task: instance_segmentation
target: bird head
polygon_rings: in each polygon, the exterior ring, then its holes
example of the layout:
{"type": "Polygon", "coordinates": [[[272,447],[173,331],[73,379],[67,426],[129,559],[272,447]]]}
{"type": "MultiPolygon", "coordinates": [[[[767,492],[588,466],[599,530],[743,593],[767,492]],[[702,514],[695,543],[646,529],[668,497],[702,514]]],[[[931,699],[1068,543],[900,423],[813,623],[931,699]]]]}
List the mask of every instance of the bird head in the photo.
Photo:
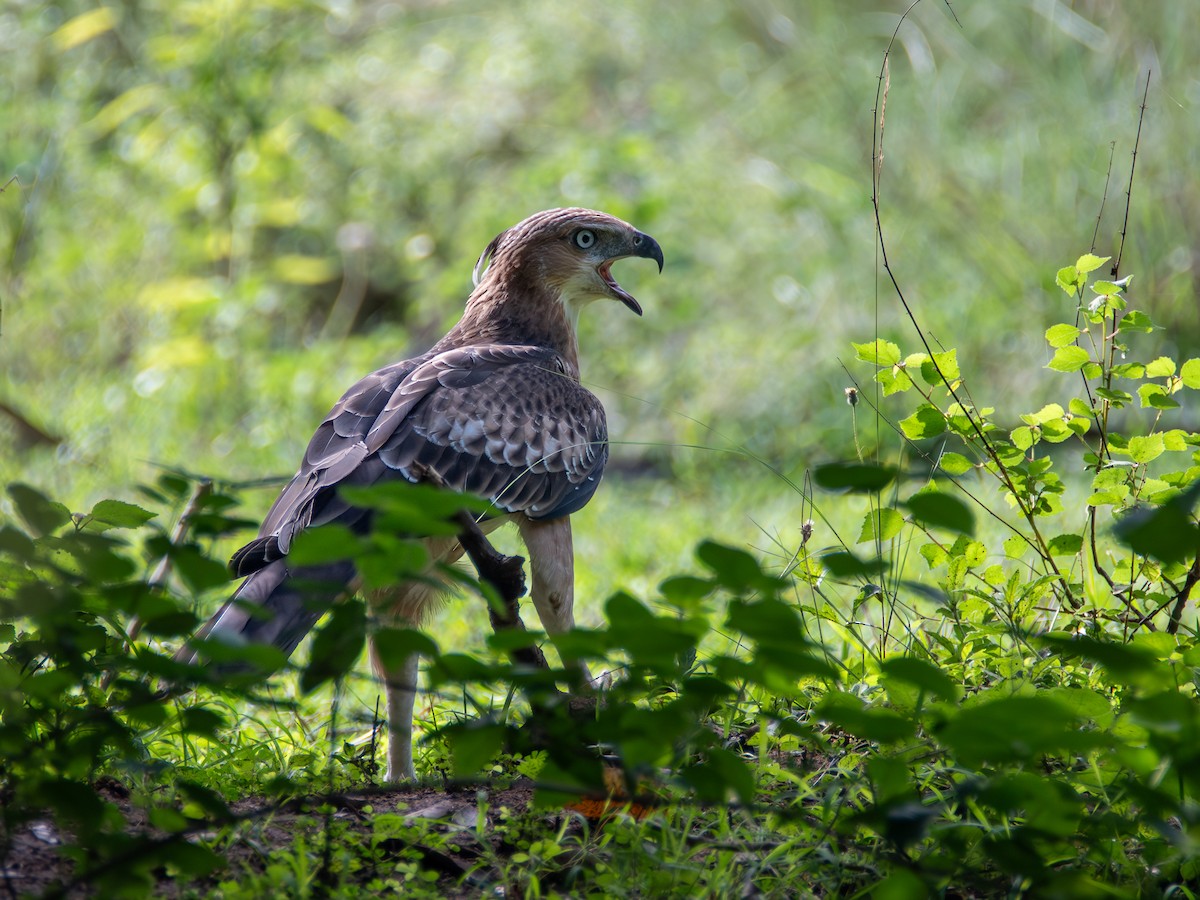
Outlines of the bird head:
{"type": "Polygon", "coordinates": [[[655,260],[661,272],[664,260],[661,248],[655,240],[622,220],[602,212],[577,207],[539,212],[503,232],[491,241],[477,262],[474,273],[475,285],[481,285],[488,280],[503,278],[515,282],[530,277],[555,292],[565,307],[574,311],[597,299],[616,299],[640,316],[643,310],[637,300],[616,281],[611,272],[612,263],[624,258],[639,257],[655,260]]]}

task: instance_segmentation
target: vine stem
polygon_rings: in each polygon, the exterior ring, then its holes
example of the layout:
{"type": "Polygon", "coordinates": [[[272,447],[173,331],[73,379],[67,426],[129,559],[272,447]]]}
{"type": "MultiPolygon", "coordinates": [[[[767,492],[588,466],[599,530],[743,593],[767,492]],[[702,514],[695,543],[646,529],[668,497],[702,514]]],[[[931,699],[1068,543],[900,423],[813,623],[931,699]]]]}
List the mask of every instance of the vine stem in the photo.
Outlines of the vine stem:
{"type": "Polygon", "coordinates": [[[928,355],[939,377],[958,407],[962,412],[987,456],[996,465],[996,473],[1016,503],[1022,515],[1031,528],[1033,539],[1022,535],[1039,554],[1054,576],[1061,592],[1061,597],[1073,610],[1082,607],[1082,601],[1075,597],[1066,577],[1059,568],[1037,524],[1033,509],[1019,493],[998,453],[986,435],[972,408],[962,402],[954,385],[946,376],[939,363],[927,338],[907,300],[889,261],[882,223],[879,196],[883,165],[883,117],[886,86],[890,87],[889,68],[890,55],[900,30],[908,16],[921,0],[913,0],[901,15],[885,51],[877,85],[872,145],[872,203],[879,258],[898,298],[928,355]]]}

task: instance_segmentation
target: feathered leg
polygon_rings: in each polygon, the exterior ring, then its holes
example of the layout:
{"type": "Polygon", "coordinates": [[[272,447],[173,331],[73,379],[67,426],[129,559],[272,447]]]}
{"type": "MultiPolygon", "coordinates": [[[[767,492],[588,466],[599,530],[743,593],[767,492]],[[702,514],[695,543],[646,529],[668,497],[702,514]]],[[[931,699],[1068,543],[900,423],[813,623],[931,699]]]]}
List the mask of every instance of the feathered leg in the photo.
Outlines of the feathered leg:
{"type": "MultiPolygon", "coordinates": [[[[544,628],[551,637],[564,633],[574,627],[573,605],[574,599],[574,560],[572,531],[569,516],[551,520],[535,520],[522,516],[516,520],[528,553],[531,576],[531,598],[544,628]]],[[[590,682],[591,678],[586,665],[579,661],[564,659],[564,664],[573,665],[580,669],[586,681],[590,682]]]]}

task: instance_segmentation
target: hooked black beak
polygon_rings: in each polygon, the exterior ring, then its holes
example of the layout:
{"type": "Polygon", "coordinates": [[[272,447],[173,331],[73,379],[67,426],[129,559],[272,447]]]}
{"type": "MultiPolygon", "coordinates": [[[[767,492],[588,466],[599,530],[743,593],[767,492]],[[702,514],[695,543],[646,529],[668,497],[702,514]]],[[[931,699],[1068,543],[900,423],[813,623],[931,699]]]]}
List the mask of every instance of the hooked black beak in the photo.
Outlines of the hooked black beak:
{"type": "Polygon", "coordinates": [[[663,272],[664,258],[660,245],[649,235],[636,231],[632,239],[633,255],[654,260],[658,265],[659,273],[663,272]]]}

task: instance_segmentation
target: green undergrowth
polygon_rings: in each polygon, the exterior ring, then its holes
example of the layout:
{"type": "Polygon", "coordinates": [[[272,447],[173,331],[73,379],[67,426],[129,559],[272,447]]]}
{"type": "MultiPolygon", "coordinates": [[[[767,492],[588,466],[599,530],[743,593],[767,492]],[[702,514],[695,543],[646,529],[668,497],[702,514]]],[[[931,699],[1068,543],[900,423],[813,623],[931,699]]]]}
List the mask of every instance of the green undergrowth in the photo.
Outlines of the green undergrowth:
{"type": "MultiPolygon", "coordinates": [[[[6,868],[18,860],[23,833],[48,816],[63,834],[64,878],[129,897],[167,881],[194,895],[371,895],[390,888],[430,897],[452,892],[627,896],[766,895],[1189,897],[1200,873],[1200,715],[1196,618],[1189,601],[1200,572],[1196,501],[1200,493],[1200,438],[1181,415],[1200,388],[1200,358],[1139,358],[1137,340],[1156,325],[1130,298],[1132,281],[1094,277],[1106,261],[1088,253],[1056,273],[1064,321],[1046,330],[1047,385],[1062,398],[1025,413],[975,395],[954,349],[907,353],[883,339],[856,345],[861,383],[847,398],[901,443],[888,464],[859,427],[860,459],[819,465],[794,494],[801,518],[786,554],[706,539],[682,568],[646,590],[611,592],[592,624],[555,640],[557,652],[614,676],[594,711],[572,712],[558,688],[583,689],[568,669],[535,670],[509,661],[510,651],[546,639],[539,632],[499,632],[466,646],[437,632],[383,630],[384,657],[421,652],[428,685],[418,766],[424,784],[467,792],[477,808],[455,827],[406,815],[379,787],[383,729],[362,657],[372,614],[357,598],[335,607],[319,626],[306,657],[289,667],[276,651],[206,646],[211,658],[248,660],[257,671],[233,678],[172,662],[170,654],[229,587],[224,567],[211,551],[248,527],[231,489],[169,473],[144,489],[142,505],[107,499],[80,515],[23,483],[7,488],[17,519],[1,526],[0,748],[6,868]],[[614,791],[635,803],[636,814],[588,820],[569,807],[614,791]],[[528,784],[533,807],[494,807],[493,797],[528,784]],[[351,821],[334,812],[348,793],[365,799],[351,821]],[[122,805],[103,788],[116,783],[128,798],[122,805]],[[186,509],[188,529],[166,526],[186,509]]],[[[292,550],[298,560],[356,559],[368,587],[412,576],[425,562],[419,544],[396,535],[447,533],[446,517],[464,498],[398,484],[360,498],[378,509],[372,537],[326,528],[305,533],[292,550]]],[[[459,571],[465,614],[481,620],[492,590],[459,571]]]]}

